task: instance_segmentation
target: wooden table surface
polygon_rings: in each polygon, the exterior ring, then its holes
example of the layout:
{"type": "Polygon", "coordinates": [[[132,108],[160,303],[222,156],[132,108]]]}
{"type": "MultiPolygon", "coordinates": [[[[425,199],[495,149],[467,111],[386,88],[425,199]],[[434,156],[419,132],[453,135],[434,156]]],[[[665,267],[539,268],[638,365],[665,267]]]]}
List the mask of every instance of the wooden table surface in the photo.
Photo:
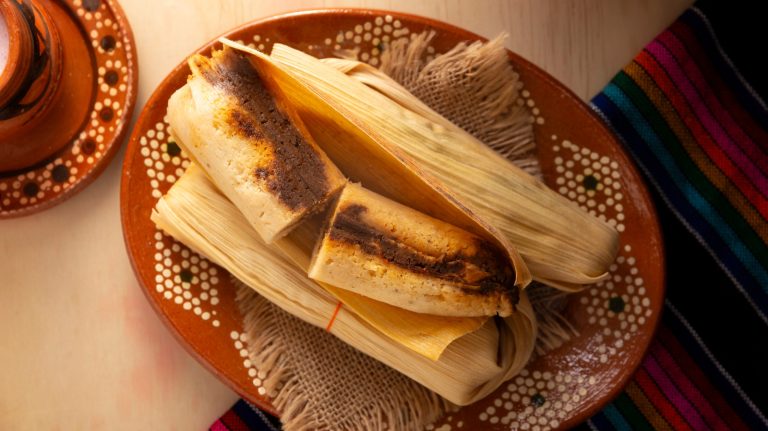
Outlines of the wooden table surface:
{"type": "MultiPolygon", "coordinates": [[[[238,398],[186,353],[161,323],[148,304],[133,275],[123,242],[119,213],[120,153],[99,180],[71,200],[43,213],[19,219],[0,220],[0,430],[140,429],[177,430],[204,429],[238,398]]],[[[364,0],[330,1],[292,0],[273,1],[239,0],[121,0],[136,38],[141,73],[136,115],[159,81],[192,50],[220,33],[250,20],[296,9],[331,7],[363,7],[404,11],[443,20],[490,38],[506,30],[508,47],[550,72],[584,99],[591,97],[656,34],[674,20],[692,0],[565,1],[551,0],[364,0]]]]}

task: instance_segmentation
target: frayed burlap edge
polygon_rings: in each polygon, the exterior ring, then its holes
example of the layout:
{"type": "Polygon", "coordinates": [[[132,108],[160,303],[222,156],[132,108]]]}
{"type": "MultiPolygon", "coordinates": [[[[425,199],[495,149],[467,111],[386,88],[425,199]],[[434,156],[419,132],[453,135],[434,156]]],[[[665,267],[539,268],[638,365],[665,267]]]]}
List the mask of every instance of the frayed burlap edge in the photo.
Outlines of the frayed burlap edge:
{"type": "Polygon", "coordinates": [[[243,283],[237,282],[238,287],[236,301],[244,318],[244,327],[248,342],[249,359],[257,369],[268,371],[261,384],[267,394],[276,394],[271,401],[276,409],[281,412],[280,418],[285,430],[327,430],[358,431],[377,429],[420,430],[440,417],[446,412],[456,410],[456,406],[412,380],[390,369],[391,374],[381,382],[387,395],[369,397],[367,403],[358,403],[358,411],[345,415],[336,415],[332,418],[322,416],[323,407],[314,404],[318,402],[306,393],[306,382],[302,380],[297,366],[298,354],[304,346],[291,345],[291,340],[286,339],[285,319],[295,319],[290,325],[306,325],[306,331],[315,331],[320,338],[325,338],[322,354],[334,355],[339,360],[349,360],[355,357],[360,361],[375,361],[337,339],[331,334],[314,327],[291,316],[274,305],[243,283]],[[392,390],[395,386],[400,390],[392,390]]]}

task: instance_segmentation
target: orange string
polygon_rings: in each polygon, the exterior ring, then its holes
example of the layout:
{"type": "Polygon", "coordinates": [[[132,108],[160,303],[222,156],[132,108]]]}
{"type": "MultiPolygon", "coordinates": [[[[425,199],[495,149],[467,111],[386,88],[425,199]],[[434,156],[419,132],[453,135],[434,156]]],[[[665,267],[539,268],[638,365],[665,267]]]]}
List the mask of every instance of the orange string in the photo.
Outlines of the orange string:
{"type": "Polygon", "coordinates": [[[340,301],[339,301],[327,326],[326,329],[327,332],[330,332],[332,326],[342,306],[342,302],[340,301]]]}

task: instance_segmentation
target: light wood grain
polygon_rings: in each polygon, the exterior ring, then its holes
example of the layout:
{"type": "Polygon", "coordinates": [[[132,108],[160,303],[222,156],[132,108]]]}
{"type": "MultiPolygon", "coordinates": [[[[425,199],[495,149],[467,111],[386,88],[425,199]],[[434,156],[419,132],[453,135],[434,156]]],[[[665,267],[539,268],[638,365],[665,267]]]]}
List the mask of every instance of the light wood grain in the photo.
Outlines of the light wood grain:
{"type": "MultiPolygon", "coordinates": [[[[118,194],[122,152],[99,180],[75,198],[47,212],[21,219],[0,221],[0,429],[20,430],[85,429],[204,429],[235,400],[236,396],[192,359],[169,334],[149,306],[135,280],[122,240],[118,194]]],[[[594,94],[656,34],[664,28],[690,4],[690,0],[594,1],[524,0],[434,1],[378,0],[317,1],[301,0],[267,1],[232,0],[123,0],[122,4],[132,24],[137,44],[141,71],[138,107],[142,106],[161,79],[193,49],[226,30],[253,19],[297,9],[328,7],[362,7],[398,10],[427,16],[453,23],[489,38],[504,31],[508,32],[507,46],[545,69],[585,99],[594,94]]]]}

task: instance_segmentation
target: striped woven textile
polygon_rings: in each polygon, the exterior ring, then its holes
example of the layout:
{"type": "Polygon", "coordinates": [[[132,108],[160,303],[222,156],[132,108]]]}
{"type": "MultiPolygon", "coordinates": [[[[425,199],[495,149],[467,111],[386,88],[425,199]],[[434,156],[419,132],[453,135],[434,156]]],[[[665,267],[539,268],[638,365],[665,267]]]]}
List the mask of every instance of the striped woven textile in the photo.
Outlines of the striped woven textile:
{"type": "Polygon", "coordinates": [[[282,428],[278,419],[260,410],[243,399],[239,400],[209,428],[209,431],[277,431],[282,428]]]}
{"type": "Polygon", "coordinates": [[[754,65],[763,59],[755,57],[749,29],[760,29],[742,8],[737,14],[733,5],[699,2],[655,39],[592,100],[593,106],[622,140],[655,189],[667,250],[667,301],[660,331],[635,377],[622,395],[583,426],[595,429],[666,429],[683,430],[768,429],[768,222],[768,109],[758,93],[768,80],[754,65]]]}
{"type": "MultiPolygon", "coordinates": [[[[594,109],[618,135],[651,184],[665,239],[667,258],[667,299],[658,334],[636,375],[619,397],[579,428],[598,430],[768,430],[768,219],[768,109],[760,94],[768,95],[768,71],[762,63],[764,25],[760,13],[724,2],[699,1],[638,54],[591,102],[594,109]]],[[[210,429],[217,431],[255,429],[270,429],[241,401],[210,429]]]]}

